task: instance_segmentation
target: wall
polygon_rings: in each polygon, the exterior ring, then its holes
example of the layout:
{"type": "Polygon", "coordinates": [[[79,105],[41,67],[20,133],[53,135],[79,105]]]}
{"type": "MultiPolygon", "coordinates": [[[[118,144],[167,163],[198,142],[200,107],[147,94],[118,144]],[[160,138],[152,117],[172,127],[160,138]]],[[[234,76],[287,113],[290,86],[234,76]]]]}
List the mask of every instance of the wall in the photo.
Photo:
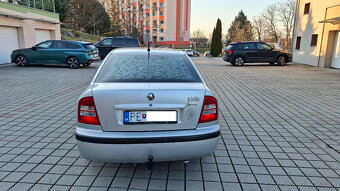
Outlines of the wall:
{"type": "MultiPolygon", "coordinates": [[[[340,30],[340,25],[325,24],[321,23],[325,18],[327,7],[336,5],[340,5],[340,0],[299,0],[299,8],[297,11],[298,15],[297,16],[295,32],[293,38],[294,41],[293,46],[293,61],[299,63],[322,67],[327,66],[327,61],[328,63],[330,58],[326,59],[327,55],[327,50],[330,51],[327,42],[328,42],[328,37],[331,31],[336,30],[340,30]],[[311,42],[312,34],[318,34],[317,46],[311,46],[311,42]],[[296,40],[297,36],[301,36],[301,43],[300,50],[295,50],[296,44],[296,40]],[[306,3],[311,3],[310,12],[309,14],[304,14],[304,8],[306,3]]],[[[340,17],[340,6],[337,7],[329,8],[327,12],[326,20],[328,18],[340,17]]]]}

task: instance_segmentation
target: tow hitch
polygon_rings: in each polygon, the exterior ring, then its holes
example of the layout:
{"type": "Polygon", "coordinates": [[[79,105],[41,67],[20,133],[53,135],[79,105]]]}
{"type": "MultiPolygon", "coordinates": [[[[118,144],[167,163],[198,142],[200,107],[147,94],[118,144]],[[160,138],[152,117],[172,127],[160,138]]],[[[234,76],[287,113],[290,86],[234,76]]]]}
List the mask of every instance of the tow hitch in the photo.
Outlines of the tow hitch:
{"type": "Polygon", "coordinates": [[[148,157],[148,163],[147,161],[146,166],[148,170],[152,170],[153,168],[153,164],[155,164],[151,161],[153,161],[153,157],[154,156],[150,155],[148,157]]]}

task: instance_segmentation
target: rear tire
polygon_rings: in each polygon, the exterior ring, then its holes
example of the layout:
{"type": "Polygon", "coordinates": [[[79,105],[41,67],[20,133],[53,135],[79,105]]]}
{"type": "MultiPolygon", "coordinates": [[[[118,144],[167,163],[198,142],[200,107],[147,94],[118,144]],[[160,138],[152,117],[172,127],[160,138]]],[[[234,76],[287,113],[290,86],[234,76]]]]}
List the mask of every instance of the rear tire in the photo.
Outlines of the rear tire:
{"type": "Polygon", "coordinates": [[[72,69],[76,69],[79,68],[80,64],[79,60],[75,57],[69,57],[66,62],[67,66],[72,69]]]}
{"type": "Polygon", "coordinates": [[[244,64],[244,58],[239,56],[235,58],[234,63],[235,66],[243,66],[244,64]]]}
{"type": "Polygon", "coordinates": [[[22,67],[26,67],[28,65],[28,61],[26,57],[22,55],[18,55],[15,60],[15,64],[16,62],[17,66],[22,67]]]}
{"type": "Polygon", "coordinates": [[[278,65],[283,66],[286,64],[286,58],[283,56],[279,56],[277,60],[278,65]]]}

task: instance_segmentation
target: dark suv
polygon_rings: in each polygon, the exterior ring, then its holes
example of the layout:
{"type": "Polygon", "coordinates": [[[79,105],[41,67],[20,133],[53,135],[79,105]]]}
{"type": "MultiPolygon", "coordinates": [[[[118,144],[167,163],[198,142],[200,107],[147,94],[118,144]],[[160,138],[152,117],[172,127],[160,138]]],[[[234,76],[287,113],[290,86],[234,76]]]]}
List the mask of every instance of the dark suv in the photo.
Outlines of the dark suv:
{"type": "Polygon", "coordinates": [[[237,66],[241,66],[245,63],[264,62],[268,62],[272,65],[276,62],[280,65],[285,65],[285,63],[290,62],[291,62],[292,58],[291,54],[286,51],[277,49],[274,49],[269,45],[265,43],[261,42],[238,42],[236,43],[232,43],[226,48],[223,59],[224,60],[231,63],[233,65],[237,66]]]}
{"type": "Polygon", "coordinates": [[[137,38],[131,37],[111,37],[103,39],[96,44],[95,45],[97,49],[98,47],[100,59],[104,59],[113,49],[119,48],[130,47],[139,47],[140,45],[139,41],[137,38]]]}

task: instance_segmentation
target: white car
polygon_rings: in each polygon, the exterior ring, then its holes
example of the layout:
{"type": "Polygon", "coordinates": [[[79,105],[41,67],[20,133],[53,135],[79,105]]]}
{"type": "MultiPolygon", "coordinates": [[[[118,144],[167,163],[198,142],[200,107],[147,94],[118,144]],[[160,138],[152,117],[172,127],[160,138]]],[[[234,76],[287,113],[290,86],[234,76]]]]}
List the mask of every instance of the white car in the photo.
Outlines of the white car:
{"type": "Polygon", "coordinates": [[[174,50],[154,49],[148,50],[135,48],[136,49],[118,49],[113,51],[107,56],[98,70],[89,86],[79,97],[78,110],[78,121],[76,129],[77,146],[82,156],[88,159],[96,161],[120,163],[136,163],[195,159],[213,153],[217,146],[220,134],[218,116],[218,105],[215,96],[208,88],[193,63],[184,52],[174,50]]]}
{"type": "Polygon", "coordinates": [[[184,51],[187,55],[192,57],[195,56],[194,50],[190,49],[185,49],[184,51]]]}

